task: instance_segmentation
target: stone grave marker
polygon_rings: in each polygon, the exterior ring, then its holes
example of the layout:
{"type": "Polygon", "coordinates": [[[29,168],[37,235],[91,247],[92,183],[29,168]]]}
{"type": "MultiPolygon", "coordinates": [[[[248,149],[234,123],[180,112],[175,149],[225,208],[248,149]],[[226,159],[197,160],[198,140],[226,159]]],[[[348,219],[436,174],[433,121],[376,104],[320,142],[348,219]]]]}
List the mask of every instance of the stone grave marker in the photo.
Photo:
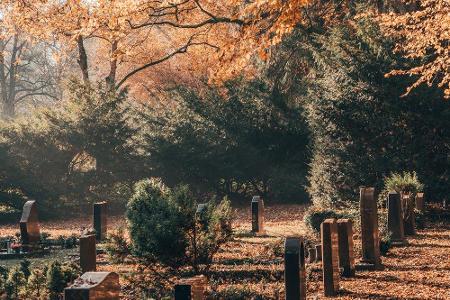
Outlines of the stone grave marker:
{"type": "Polygon", "coordinates": [[[404,234],[407,235],[414,235],[416,234],[415,227],[415,214],[414,209],[415,203],[413,203],[411,198],[411,194],[403,194],[401,195],[402,203],[402,209],[404,226],[404,234]]]}
{"type": "Polygon", "coordinates": [[[80,266],[83,273],[85,272],[96,271],[96,236],[94,235],[87,235],[85,236],[81,236],[80,239],[80,266]]]}
{"type": "Polygon", "coordinates": [[[93,208],[93,226],[96,232],[96,237],[98,241],[100,241],[106,238],[107,230],[107,202],[103,201],[105,202],[102,202],[94,203],[93,208]]]}
{"type": "Polygon", "coordinates": [[[361,227],[362,257],[361,264],[357,265],[359,269],[381,269],[382,267],[380,253],[380,245],[378,223],[377,203],[374,194],[374,187],[360,187],[360,209],[361,227]]]}
{"type": "Polygon", "coordinates": [[[306,278],[304,244],[302,239],[298,237],[287,237],[285,243],[285,252],[284,263],[285,269],[284,273],[285,281],[285,300],[291,300],[306,299],[306,278]]]}
{"type": "Polygon", "coordinates": [[[395,192],[389,192],[387,201],[388,211],[388,231],[392,233],[391,237],[393,244],[397,244],[400,245],[405,244],[406,240],[405,239],[403,223],[402,210],[402,206],[400,196],[400,194],[395,192]]]}
{"type": "Polygon", "coordinates": [[[322,246],[320,243],[319,245],[315,245],[316,259],[317,262],[321,262],[322,260],[322,246]]]}
{"type": "Polygon", "coordinates": [[[338,240],[337,223],[335,219],[326,219],[321,225],[322,253],[323,284],[324,286],[324,295],[327,297],[331,297],[336,295],[339,289],[339,268],[338,261],[339,257],[338,248],[338,240]]]}
{"type": "Polygon", "coordinates": [[[342,275],[345,277],[351,277],[355,276],[355,262],[354,255],[353,232],[352,221],[348,219],[340,219],[337,221],[338,235],[338,239],[339,261],[339,267],[342,268],[342,275]]]}
{"type": "Polygon", "coordinates": [[[252,232],[253,232],[258,235],[263,235],[265,234],[264,225],[264,203],[262,198],[258,196],[254,196],[252,199],[251,205],[252,221],[252,232]]]}
{"type": "Polygon", "coordinates": [[[195,277],[180,280],[175,286],[175,300],[201,300],[205,299],[205,293],[207,286],[207,278],[201,274],[200,276],[193,276],[195,277]]]}
{"type": "Polygon", "coordinates": [[[419,211],[424,212],[425,210],[425,204],[424,197],[424,193],[417,193],[415,199],[415,203],[416,207],[419,211]]]}
{"type": "Polygon", "coordinates": [[[86,272],[79,278],[75,280],[73,284],[64,290],[64,300],[120,300],[120,291],[119,274],[112,272],[86,272]]]}
{"type": "Polygon", "coordinates": [[[22,215],[20,220],[20,224],[21,242],[23,246],[23,250],[27,251],[31,248],[39,243],[40,239],[40,229],[38,217],[37,205],[36,201],[32,201],[30,200],[25,203],[23,207],[22,215]]]}
{"type": "Polygon", "coordinates": [[[316,260],[316,252],[315,248],[309,248],[308,251],[308,263],[314,263],[316,260]]]}

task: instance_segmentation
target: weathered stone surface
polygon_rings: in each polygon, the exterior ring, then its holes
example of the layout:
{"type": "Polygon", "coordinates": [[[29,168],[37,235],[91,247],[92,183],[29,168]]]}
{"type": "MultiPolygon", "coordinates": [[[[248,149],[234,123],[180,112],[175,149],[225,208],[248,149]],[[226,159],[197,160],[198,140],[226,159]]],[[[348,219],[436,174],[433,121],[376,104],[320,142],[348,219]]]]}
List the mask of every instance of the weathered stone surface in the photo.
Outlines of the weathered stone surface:
{"type": "Polygon", "coordinates": [[[410,194],[403,194],[401,195],[402,203],[403,220],[404,224],[404,234],[407,235],[414,235],[416,234],[415,225],[415,218],[414,205],[415,207],[414,199],[412,199],[410,194]]]}
{"type": "Polygon", "coordinates": [[[83,274],[85,272],[96,271],[96,236],[94,235],[86,235],[88,236],[84,236],[80,237],[80,266],[82,270],[83,274]]]}
{"type": "Polygon", "coordinates": [[[20,225],[21,241],[23,245],[24,250],[27,251],[31,245],[31,247],[39,242],[40,238],[40,229],[38,217],[37,205],[36,201],[27,201],[24,205],[22,215],[20,221],[20,225]]]}
{"type": "Polygon", "coordinates": [[[388,231],[392,233],[391,238],[394,243],[400,244],[404,244],[405,241],[402,212],[402,206],[400,196],[400,194],[395,192],[389,192],[387,201],[388,211],[388,231]]]}
{"type": "Polygon", "coordinates": [[[208,282],[206,277],[202,275],[180,280],[175,286],[175,300],[201,300],[205,299],[205,293],[207,286],[208,282]]]}
{"type": "Polygon", "coordinates": [[[316,259],[317,262],[321,262],[322,260],[322,246],[320,243],[319,245],[315,245],[316,259]]]}
{"type": "Polygon", "coordinates": [[[305,251],[304,244],[302,239],[298,237],[287,237],[285,243],[285,256],[284,260],[285,270],[284,274],[285,280],[285,300],[291,300],[306,299],[306,281],[305,258],[305,251]]]}
{"type": "Polygon", "coordinates": [[[93,208],[93,226],[96,232],[96,237],[98,241],[100,241],[106,238],[107,230],[107,202],[97,202],[99,203],[94,203],[93,208]]]}
{"type": "Polygon", "coordinates": [[[340,219],[337,221],[338,233],[338,239],[339,261],[339,267],[342,268],[342,275],[345,277],[351,277],[355,275],[355,262],[354,255],[353,232],[352,221],[348,219],[340,219]]]}
{"type": "Polygon", "coordinates": [[[369,265],[368,268],[373,268],[378,269],[382,268],[380,253],[380,245],[378,223],[378,219],[377,204],[374,195],[374,188],[370,187],[360,187],[360,205],[362,252],[362,263],[369,265]]]}
{"type": "Polygon", "coordinates": [[[424,193],[417,193],[416,198],[415,196],[415,201],[416,207],[419,211],[424,212],[425,210],[425,204],[424,197],[424,193]]]}
{"type": "Polygon", "coordinates": [[[339,268],[338,261],[339,257],[338,250],[338,242],[337,223],[335,219],[326,219],[321,225],[322,254],[323,281],[324,289],[324,295],[327,297],[335,296],[339,289],[339,268]]]}
{"type": "Polygon", "coordinates": [[[314,263],[316,260],[316,252],[315,248],[309,248],[308,251],[308,263],[314,263]]]}
{"type": "Polygon", "coordinates": [[[120,293],[119,274],[112,272],[85,272],[80,278],[76,279],[72,285],[64,290],[64,300],[116,300],[120,299],[120,293]]]}
{"type": "Polygon", "coordinates": [[[252,199],[251,205],[252,221],[252,232],[261,235],[265,234],[264,225],[264,202],[262,198],[258,196],[254,196],[252,199]]]}

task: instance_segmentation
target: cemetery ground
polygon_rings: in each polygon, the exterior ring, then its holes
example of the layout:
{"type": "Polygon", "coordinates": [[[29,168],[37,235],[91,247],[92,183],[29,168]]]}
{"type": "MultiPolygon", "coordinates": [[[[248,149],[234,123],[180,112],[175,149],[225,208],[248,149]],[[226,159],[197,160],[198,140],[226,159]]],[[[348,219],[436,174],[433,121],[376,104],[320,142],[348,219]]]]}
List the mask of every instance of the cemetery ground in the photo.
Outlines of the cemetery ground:
{"type": "MultiPolygon", "coordinates": [[[[266,236],[254,236],[250,233],[251,227],[251,216],[248,207],[236,209],[236,218],[233,225],[235,237],[222,248],[216,256],[208,274],[209,279],[208,288],[209,299],[284,299],[283,260],[284,237],[295,235],[305,236],[307,230],[302,222],[305,206],[295,205],[266,206],[265,221],[266,236]]],[[[408,246],[391,248],[382,261],[385,268],[381,271],[357,271],[355,278],[340,278],[340,290],[336,299],[450,299],[450,226],[442,224],[431,224],[422,230],[418,230],[416,236],[408,238],[408,246]]],[[[122,295],[124,299],[142,299],[138,293],[140,283],[147,287],[152,284],[158,285],[170,290],[184,270],[179,270],[176,274],[159,267],[144,271],[137,265],[131,262],[112,264],[102,252],[97,258],[97,271],[115,271],[121,275],[122,295]]],[[[76,219],[71,221],[51,222],[41,222],[41,231],[50,233],[54,237],[61,235],[68,236],[74,233],[79,234],[81,227],[88,227],[91,219],[76,219]]],[[[323,293],[321,263],[306,264],[308,299],[322,299],[323,293]]],[[[37,265],[53,259],[64,260],[74,259],[79,249],[67,249],[43,258],[31,258],[32,264],[37,265]]],[[[108,222],[109,231],[125,226],[125,220],[120,217],[109,217],[108,222]]],[[[14,235],[18,230],[16,224],[0,226],[0,236],[14,235]]],[[[360,256],[359,236],[354,236],[356,262],[360,256]]],[[[0,264],[9,266],[19,263],[19,260],[1,260],[0,264]]],[[[97,248],[102,249],[103,245],[99,244],[97,248]]]]}

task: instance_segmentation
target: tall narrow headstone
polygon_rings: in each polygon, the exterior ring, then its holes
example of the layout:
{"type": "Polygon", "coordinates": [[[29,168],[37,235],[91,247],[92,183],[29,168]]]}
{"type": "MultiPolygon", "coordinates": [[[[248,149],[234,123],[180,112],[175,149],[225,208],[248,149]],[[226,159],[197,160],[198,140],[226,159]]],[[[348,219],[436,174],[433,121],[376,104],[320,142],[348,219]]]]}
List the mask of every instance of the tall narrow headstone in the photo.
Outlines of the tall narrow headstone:
{"type": "Polygon", "coordinates": [[[252,221],[252,232],[261,235],[265,234],[264,225],[264,203],[262,198],[258,196],[254,196],[252,199],[251,205],[252,221]]]}
{"type": "Polygon", "coordinates": [[[362,252],[361,268],[374,269],[382,269],[380,253],[380,245],[378,223],[378,219],[377,204],[374,195],[374,188],[370,187],[360,187],[360,205],[362,252]]]}
{"type": "Polygon", "coordinates": [[[322,246],[320,243],[319,245],[315,245],[316,256],[316,260],[317,262],[321,262],[322,260],[322,246]]]}
{"type": "Polygon", "coordinates": [[[107,202],[103,201],[105,202],[102,202],[94,203],[93,208],[93,225],[96,232],[96,237],[98,241],[99,241],[103,240],[106,236],[107,232],[107,202]]]}
{"type": "Polygon", "coordinates": [[[297,237],[287,237],[285,243],[285,256],[284,260],[285,270],[284,274],[285,278],[285,300],[291,300],[306,299],[306,278],[305,261],[304,244],[301,238],[297,237]]]}
{"type": "Polygon", "coordinates": [[[324,295],[327,297],[335,296],[339,288],[339,268],[338,261],[339,257],[338,250],[338,240],[337,223],[335,219],[326,219],[321,225],[322,254],[323,283],[324,287],[324,295]]]}
{"type": "Polygon", "coordinates": [[[402,212],[402,206],[400,196],[400,194],[395,192],[389,192],[387,201],[388,211],[388,230],[391,234],[391,239],[394,244],[404,244],[405,241],[402,212]]]}
{"type": "Polygon", "coordinates": [[[417,193],[415,198],[415,202],[417,210],[424,212],[425,210],[424,193],[417,193]]]}
{"type": "Polygon", "coordinates": [[[402,201],[403,220],[404,224],[404,234],[407,235],[414,235],[416,234],[415,225],[415,218],[414,205],[415,207],[414,199],[411,198],[411,194],[403,194],[401,195],[402,201]]]}
{"type": "Polygon", "coordinates": [[[355,275],[354,245],[353,242],[353,232],[352,221],[348,219],[340,219],[337,221],[338,233],[338,239],[339,261],[339,267],[342,268],[342,275],[345,277],[351,277],[355,275]]]}
{"type": "Polygon", "coordinates": [[[24,205],[22,215],[20,221],[20,226],[21,240],[23,247],[23,251],[28,251],[30,247],[32,247],[38,243],[40,239],[40,228],[39,224],[37,206],[36,201],[27,201],[24,205]]]}
{"type": "Polygon", "coordinates": [[[205,293],[207,284],[207,280],[205,276],[202,275],[180,280],[175,286],[175,300],[201,300],[205,299],[205,293]]]}
{"type": "Polygon", "coordinates": [[[96,271],[96,236],[94,235],[88,235],[86,236],[81,236],[80,239],[80,266],[83,273],[85,272],[96,271]]]}
{"type": "Polygon", "coordinates": [[[316,252],[315,248],[309,248],[308,251],[308,263],[314,263],[316,260],[316,252]]]}
{"type": "Polygon", "coordinates": [[[112,272],[86,272],[79,278],[75,280],[73,284],[64,290],[64,300],[120,300],[120,291],[119,274],[112,272]]]}

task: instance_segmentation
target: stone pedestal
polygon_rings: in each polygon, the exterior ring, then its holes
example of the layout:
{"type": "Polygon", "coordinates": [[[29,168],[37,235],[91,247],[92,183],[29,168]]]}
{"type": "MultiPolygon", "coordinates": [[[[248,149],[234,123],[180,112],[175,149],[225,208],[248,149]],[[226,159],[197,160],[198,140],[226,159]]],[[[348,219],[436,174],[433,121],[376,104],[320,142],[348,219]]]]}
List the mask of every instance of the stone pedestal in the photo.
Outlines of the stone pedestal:
{"type": "Polygon", "coordinates": [[[323,281],[324,289],[324,295],[327,297],[335,296],[339,289],[339,270],[338,261],[339,257],[338,250],[338,241],[337,224],[335,219],[326,219],[321,225],[322,254],[323,281]]]}
{"type": "Polygon", "coordinates": [[[94,235],[86,235],[88,236],[84,236],[80,237],[80,266],[82,270],[83,274],[85,272],[96,271],[96,236],[94,235]]]}
{"type": "Polygon", "coordinates": [[[264,225],[264,203],[262,198],[258,196],[254,196],[252,199],[251,205],[252,221],[252,232],[253,232],[258,235],[263,235],[265,234],[264,225]]]}
{"type": "Polygon", "coordinates": [[[72,285],[64,290],[64,300],[120,300],[120,287],[118,274],[111,272],[88,272],[83,274],[80,278],[76,279],[72,285]]]}
{"type": "Polygon", "coordinates": [[[315,249],[316,255],[315,253],[317,263],[322,261],[322,246],[320,243],[319,245],[315,245],[315,249]]]}
{"type": "Polygon", "coordinates": [[[337,221],[338,232],[339,266],[342,270],[342,275],[345,277],[351,277],[355,276],[355,263],[354,256],[353,233],[353,229],[351,220],[347,219],[341,219],[337,221]]]}
{"type": "Polygon", "coordinates": [[[93,226],[96,233],[96,237],[97,241],[101,241],[106,238],[107,230],[107,202],[97,202],[99,203],[94,203],[93,208],[93,226]]]}
{"type": "Polygon", "coordinates": [[[362,257],[361,264],[357,267],[360,269],[382,269],[380,253],[380,245],[378,223],[378,219],[377,204],[374,195],[374,188],[368,187],[362,187],[360,190],[360,205],[362,252],[362,257]]]}
{"type": "Polygon", "coordinates": [[[415,215],[414,208],[415,204],[414,199],[412,199],[410,194],[403,194],[402,196],[401,194],[402,202],[403,219],[404,225],[404,234],[407,235],[414,235],[416,234],[415,225],[415,215]]]}
{"type": "Polygon", "coordinates": [[[416,198],[415,196],[415,201],[416,209],[422,212],[426,211],[425,210],[424,193],[417,193],[416,198]]]}
{"type": "Polygon", "coordinates": [[[201,300],[205,299],[205,293],[207,286],[207,278],[202,275],[180,280],[175,286],[175,300],[201,300]]]}
{"type": "Polygon", "coordinates": [[[285,243],[285,255],[284,262],[285,270],[284,274],[285,280],[285,300],[291,300],[306,299],[306,280],[305,261],[304,244],[301,238],[297,237],[287,237],[285,243]]]}
{"type": "Polygon", "coordinates": [[[34,247],[39,243],[40,239],[40,229],[38,217],[37,205],[36,201],[27,201],[24,205],[22,215],[20,220],[20,224],[21,242],[23,246],[23,251],[28,251],[34,247]]]}
{"type": "Polygon", "coordinates": [[[314,263],[316,260],[316,252],[315,248],[309,248],[308,251],[308,263],[314,263]]]}
{"type": "Polygon", "coordinates": [[[388,210],[388,231],[392,234],[391,239],[394,244],[402,245],[406,242],[404,234],[403,220],[402,213],[402,206],[400,196],[400,194],[395,192],[390,192],[388,196],[387,202],[388,210]]]}

